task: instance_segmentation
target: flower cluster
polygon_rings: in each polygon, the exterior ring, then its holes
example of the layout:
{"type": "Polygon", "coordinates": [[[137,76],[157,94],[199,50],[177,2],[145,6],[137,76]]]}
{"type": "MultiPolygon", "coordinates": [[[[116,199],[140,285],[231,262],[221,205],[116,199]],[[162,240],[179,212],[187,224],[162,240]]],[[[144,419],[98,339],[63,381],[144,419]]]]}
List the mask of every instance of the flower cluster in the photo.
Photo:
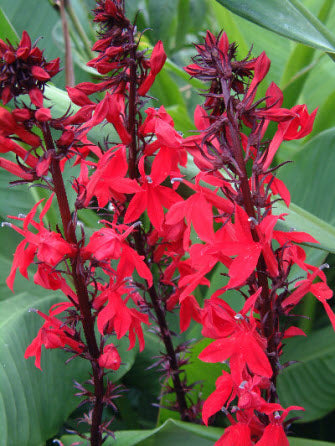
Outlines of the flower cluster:
{"type": "Polygon", "coordinates": [[[223,410],[232,424],[216,445],[288,445],[286,415],[296,407],[282,408],[276,393],[276,378],[283,367],[280,363],[284,338],[304,334],[294,326],[286,329],[282,322],[307,292],[311,292],[321,301],[335,329],[335,317],[327,301],[332,295],[322,270],[306,263],[306,255],[299,243],[318,243],[310,235],[295,231],[287,232],[275,230],[276,222],[285,219],[285,214],[277,215],[275,204],[281,198],[289,207],[290,195],[283,182],[276,178],[271,163],[282,141],[301,138],[311,131],[316,111],[309,115],[305,106],[282,109],[283,92],[272,82],[264,98],[257,98],[257,89],[269,70],[270,62],[264,52],[257,58],[236,60],[236,44],[230,44],[225,33],[216,37],[208,31],[204,43],[196,46],[198,54],[185,70],[194,77],[210,83],[204,106],[195,108],[195,120],[199,134],[184,138],[176,130],[172,119],[163,107],[144,109],[148,92],[167,59],[162,42],[157,43],[149,56],[140,50],[136,27],[126,18],[122,0],[97,0],[93,20],[100,25],[99,39],[92,49],[99,54],[88,64],[104,76],[98,83],[85,82],[66,90],[79,111],[55,119],[50,108],[44,107],[43,86],[58,70],[58,60],[47,63],[36,45],[32,49],[28,35],[24,33],[18,48],[0,41],[0,91],[4,104],[15,98],[12,111],[0,108],[0,153],[15,153],[17,162],[1,157],[0,166],[19,178],[20,182],[34,182],[50,190],[51,194],[37,218],[39,201],[26,216],[11,217],[23,226],[7,223],[23,237],[16,251],[7,284],[13,290],[16,271],[28,278],[28,266],[37,263],[34,283],[47,289],[60,290],[68,300],[50,308],[49,316],[35,310],[46,321],[26,351],[25,358],[33,356],[37,367],[41,368],[41,348],[62,348],[91,362],[94,395],[78,383],[81,393],[93,406],[87,417],[91,427],[90,440],[92,445],[101,445],[109,423],[102,423],[103,404],[113,406],[113,385],[103,380],[108,371],[117,371],[121,364],[117,340],[129,336],[129,350],[138,342],[140,351],[145,348],[144,327],[153,324],[166,349],[157,360],[168,379],[165,392],[175,392],[174,407],[184,421],[195,421],[200,404],[187,394],[192,387],[184,372],[186,345],[174,346],[165,314],[179,306],[181,331],[186,330],[193,319],[202,325],[202,336],[215,340],[199,355],[204,362],[228,364],[216,382],[216,389],[203,404],[202,417],[205,425],[216,412],[223,410]],[[208,274],[218,265],[223,265],[227,272],[220,288],[201,307],[192,293],[198,285],[209,285],[208,274]],[[96,206],[105,214],[99,228],[89,234],[78,220],[78,210],[96,206]],[[77,198],[71,209],[62,172],[66,164],[69,168],[80,165],[80,174],[71,182],[77,198]],[[102,146],[91,141],[90,130],[108,122],[114,130],[102,146]],[[57,202],[63,226],[46,227],[43,220],[53,202],[57,202]],[[224,298],[232,290],[245,298],[244,307],[236,313],[224,298]],[[200,170],[193,183],[181,174],[189,155],[200,170]],[[308,276],[290,288],[289,273],[295,263],[308,276]],[[266,133],[270,122],[278,123],[274,136],[268,142],[266,133]],[[20,102],[19,95],[29,93],[31,104],[20,102]],[[180,183],[190,191],[186,199],[179,192],[180,183]],[[199,243],[192,244],[191,231],[198,235],[199,243]]]}
{"type": "MultiPolygon", "coordinates": [[[[305,106],[296,106],[291,109],[282,108],[283,96],[277,84],[271,83],[264,98],[256,98],[257,88],[269,70],[270,62],[265,53],[253,59],[236,60],[236,44],[229,44],[225,32],[216,38],[208,31],[204,43],[196,46],[198,54],[185,70],[194,77],[210,82],[204,107],[198,107],[195,113],[195,122],[200,132],[198,136],[186,138],[184,145],[192,156],[200,171],[195,179],[196,193],[183,202],[174,204],[166,215],[169,224],[187,220],[203,243],[193,244],[188,251],[190,255],[189,261],[192,271],[180,276],[179,284],[180,322],[182,330],[186,329],[192,318],[201,323],[203,337],[214,339],[198,357],[203,361],[211,363],[228,363],[230,368],[225,368],[216,383],[216,389],[204,403],[202,413],[203,421],[207,424],[211,416],[222,409],[232,424],[216,444],[221,445],[289,445],[286,434],[289,421],[284,421],[290,411],[304,408],[296,407],[282,408],[276,392],[276,379],[283,367],[280,363],[284,339],[305,334],[299,328],[292,326],[286,328],[282,321],[309,291],[322,302],[335,330],[335,317],[327,301],[333,294],[327,285],[322,269],[306,263],[306,255],[299,243],[318,243],[311,235],[297,231],[285,232],[274,229],[278,220],[284,220],[286,214],[276,214],[276,203],[278,195],[289,207],[290,195],[283,182],[276,178],[270,165],[282,141],[301,138],[311,131],[316,111],[309,115],[305,106]],[[219,263],[227,269],[227,279],[200,308],[192,293],[198,284],[203,283],[208,273],[219,263]],[[236,313],[224,299],[229,290],[240,293],[246,299],[243,308],[236,313]],[[293,265],[297,265],[308,277],[290,288],[289,274],[293,265]],[[279,124],[270,142],[264,138],[270,121],[279,124]],[[200,185],[201,181],[214,187],[217,195],[214,201],[214,192],[200,185]],[[196,212],[192,210],[192,203],[196,200],[198,204],[196,212]]],[[[189,245],[190,230],[184,233],[184,246],[189,245]]]]}
{"type": "Polygon", "coordinates": [[[38,107],[41,107],[43,103],[43,93],[45,84],[54,76],[59,72],[59,58],[48,62],[44,59],[43,52],[35,45],[32,46],[30,37],[26,31],[23,32],[21,40],[16,48],[10,43],[6,43],[0,39],[0,95],[4,105],[9,102],[12,98],[24,94],[29,94],[32,103],[38,107]]]}

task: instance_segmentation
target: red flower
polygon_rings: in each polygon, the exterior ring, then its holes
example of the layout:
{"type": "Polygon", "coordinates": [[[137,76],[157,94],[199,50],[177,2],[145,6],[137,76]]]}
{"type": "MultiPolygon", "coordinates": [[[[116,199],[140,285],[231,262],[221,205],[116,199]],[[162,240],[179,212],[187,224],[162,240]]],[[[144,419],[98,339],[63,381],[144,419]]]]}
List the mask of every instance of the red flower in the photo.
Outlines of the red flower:
{"type": "Polygon", "coordinates": [[[4,105],[14,97],[24,94],[29,94],[32,103],[38,107],[43,107],[43,92],[45,87],[45,83],[59,72],[59,58],[51,61],[47,62],[43,56],[43,52],[39,48],[34,45],[32,47],[30,38],[27,32],[23,30],[22,38],[18,46],[15,47],[9,43],[7,44],[0,39],[0,70],[1,74],[0,83],[0,95],[4,105]]]}
{"type": "Polygon", "coordinates": [[[222,362],[230,358],[230,365],[231,371],[237,379],[241,376],[246,364],[251,372],[263,377],[271,378],[273,372],[270,363],[266,354],[266,339],[257,333],[256,329],[246,322],[242,320],[235,328],[234,334],[226,338],[221,338],[214,341],[200,353],[199,358],[205,362],[222,362]]]}
{"type": "MultiPolygon", "coordinates": [[[[152,276],[150,270],[143,260],[145,258],[140,255],[125,242],[126,237],[134,230],[134,226],[128,227],[126,225],[118,226],[114,225],[116,229],[108,227],[103,228],[93,233],[87,246],[82,249],[81,253],[84,259],[93,256],[96,260],[100,261],[116,259],[120,259],[117,270],[118,276],[121,280],[125,277],[131,276],[135,268],[139,275],[145,279],[148,283],[149,287],[152,286],[152,276]],[[122,233],[117,232],[116,230],[122,230],[123,228],[127,229],[122,233]]],[[[107,221],[101,221],[109,225],[113,225],[107,221]]]]}
{"type": "Polygon", "coordinates": [[[155,158],[153,162],[150,176],[145,174],[144,167],[144,157],[142,157],[139,163],[139,169],[141,176],[141,191],[136,193],[130,202],[125,215],[124,222],[127,223],[133,222],[139,218],[146,209],[151,222],[156,229],[160,229],[164,220],[164,214],[163,207],[168,209],[175,203],[181,201],[181,197],[173,190],[167,187],[160,185],[166,178],[169,173],[164,165],[158,157],[155,158]]]}
{"type": "Polygon", "coordinates": [[[251,435],[250,427],[246,424],[241,422],[242,423],[237,423],[226,428],[223,436],[216,442],[214,446],[252,446],[251,435]]]}
{"type": "Polygon", "coordinates": [[[47,201],[40,215],[38,223],[33,220],[38,207],[45,199],[40,200],[32,209],[26,217],[9,217],[18,220],[23,221],[23,229],[11,224],[9,225],[25,238],[18,246],[15,252],[11,271],[6,281],[9,288],[13,290],[13,286],[15,278],[16,270],[19,268],[22,274],[27,278],[27,268],[34,260],[35,254],[38,260],[52,267],[56,266],[60,261],[75,254],[75,250],[73,246],[64,240],[60,234],[46,229],[43,224],[43,218],[50,207],[53,196],[53,194],[47,201]],[[27,228],[30,223],[37,231],[37,233],[31,232],[27,228]]]}
{"type": "Polygon", "coordinates": [[[128,178],[125,178],[128,168],[125,146],[121,146],[116,150],[113,148],[107,151],[100,159],[93,174],[85,186],[85,191],[83,194],[85,198],[84,206],[87,206],[93,196],[97,197],[99,207],[104,207],[107,203],[113,199],[122,203],[126,198],[125,194],[132,194],[140,191],[141,189],[137,182],[128,178]]]}
{"type": "Polygon", "coordinates": [[[38,334],[32,342],[26,349],[24,357],[26,359],[32,356],[35,356],[35,366],[41,370],[41,350],[43,345],[48,349],[64,348],[67,344],[73,352],[81,353],[84,349],[84,345],[80,342],[74,339],[75,331],[71,328],[67,326],[54,316],[62,312],[73,305],[68,302],[63,302],[65,303],[56,304],[51,307],[49,311],[49,316],[37,310],[36,311],[39,315],[45,319],[45,322],[38,332],[38,334]]]}
{"type": "MultiPolygon", "coordinates": [[[[141,352],[144,348],[144,338],[141,324],[144,323],[150,326],[148,315],[140,313],[140,312],[133,308],[128,308],[126,304],[127,300],[131,297],[127,289],[122,287],[117,289],[112,287],[106,289],[103,293],[104,299],[108,299],[107,305],[99,312],[97,320],[98,331],[102,334],[115,332],[117,336],[117,339],[121,339],[128,331],[129,335],[129,346],[128,350],[132,349],[135,345],[137,335],[141,352]],[[125,301],[121,298],[125,293],[127,297],[125,301]]],[[[99,296],[99,300],[103,299],[99,296]]]]}
{"type": "Polygon", "coordinates": [[[148,91],[154,82],[157,75],[163,67],[167,57],[165,52],[162,41],[158,41],[152,51],[149,63],[150,67],[150,71],[148,75],[140,86],[137,93],[141,96],[144,96],[148,91]]]}
{"type": "Polygon", "coordinates": [[[101,367],[113,370],[115,371],[119,369],[121,362],[121,358],[116,347],[115,348],[114,344],[110,344],[105,346],[103,350],[103,354],[99,356],[98,362],[100,366],[101,367]]]}
{"type": "Polygon", "coordinates": [[[204,403],[202,411],[202,418],[205,424],[208,426],[208,419],[213,415],[218,412],[224,407],[226,403],[232,401],[236,395],[236,391],[234,389],[235,385],[230,374],[225,371],[222,371],[222,376],[219,376],[216,382],[216,390],[208,397],[204,403]]]}

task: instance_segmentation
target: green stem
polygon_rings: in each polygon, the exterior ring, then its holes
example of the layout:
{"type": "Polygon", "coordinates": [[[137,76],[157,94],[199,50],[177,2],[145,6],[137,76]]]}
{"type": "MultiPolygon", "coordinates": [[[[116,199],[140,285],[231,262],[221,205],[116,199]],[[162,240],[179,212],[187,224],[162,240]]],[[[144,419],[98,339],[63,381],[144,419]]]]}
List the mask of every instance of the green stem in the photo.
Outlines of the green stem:
{"type": "Polygon", "coordinates": [[[73,9],[70,3],[70,1],[69,1],[67,2],[66,3],[66,10],[73,24],[73,25],[81,39],[85,49],[88,60],[90,60],[91,59],[93,55],[91,49],[91,43],[84,30],[73,9]]]}

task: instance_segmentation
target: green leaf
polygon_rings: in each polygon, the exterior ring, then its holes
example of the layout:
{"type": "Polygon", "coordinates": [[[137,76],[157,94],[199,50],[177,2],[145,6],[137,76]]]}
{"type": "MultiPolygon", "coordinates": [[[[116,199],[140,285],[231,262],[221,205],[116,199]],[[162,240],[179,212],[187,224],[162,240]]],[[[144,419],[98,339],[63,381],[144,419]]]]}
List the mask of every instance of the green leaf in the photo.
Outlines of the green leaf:
{"type": "MultiPolygon", "coordinates": [[[[125,431],[120,431],[115,433],[115,440],[109,439],[105,442],[106,446],[131,446],[135,445],[148,446],[171,446],[172,443],[175,446],[204,446],[213,446],[213,441],[217,440],[223,433],[223,429],[201,426],[189,423],[185,423],[177,420],[167,420],[163,425],[155,429],[149,430],[125,431]]],[[[65,446],[70,446],[72,441],[77,441],[78,437],[72,436],[64,436],[61,439],[65,446]]]]}
{"type": "Polygon", "coordinates": [[[335,52],[335,36],[312,14],[305,8],[299,0],[268,0],[265,2],[262,0],[253,0],[251,3],[250,0],[216,0],[228,9],[252,22],[257,24],[278,34],[293,40],[323,51],[333,53],[335,52]]]}
{"type": "Polygon", "coordinates": [[[309,245],[315,248],[335,253],[335,227],[317,217],[311,213],[292,203],[291,204],[289,210],[283,203],[277,202],[274,207],[274,212],[277,216],[282,213],[288,213],[284,221],[278,221],[276,228],[278,230],[290,231],[291,230],[307,232],[319,241],[319,244],[309,245]]]}
{"type": "MultiPolygon", "coordinates": [[[[192,394],[196,396],[197,392],[201,392],[201,397],[204,401],[215,389],[215,384],[216,380],[222,373],[223,368],[228,369],[219,364],[212,364],[206,363],[198,359],[199,354],[213,341],[210,339],[203,339],[191,346],[190,352],[187,356],[189,363],[182,368],[186,371],[187,383],[190,385],[197,383],[192,394]]],[[[173,412],[167,409],[161,408],[159,412],[159,425],[166,421],[170,417],[176,419],[180,419],[179,412],[173,412]]],[[[163,397],[162,404],[163,406],[170,402],[175,402],[175,395],[167,395],[163,397]]]]}
{"type": "Polygon", "coordinates": [[[291,54],[286,65],[281,82],[283,86],[284,102],[284,106],[287,108],[291,108],[296,104],[306,82],[310,70],[316,66],[317,62],[312,63],[313,55],[314,57],[315,50],[298,43],[291,54]]]}
{"type": "MultiPolygon", "coordinates": [[[[313,59],[315,53],[315,49],[300,44],[296,44],[286,64],[285,70],[282,77],[282,85],[284,89],[284,105],[286,108],[290,108],[296,104],[301,93],[302,92],[308,76],[310,72],[319,62],[319,58],[313,59]]],[[[318,15],[318,19],[323,23],[327,19],[334,4],[332,0],[325,0],[318,15]]]]}
{"type": "MultiPolygon", "coordinates": [[[[291,193],[292,201],[305,210],[316,216],[324,221],[324,225],[320,225],[320,232],[314,232],[314,236],[318,239],[322,235],[322,226],[328,231],[330,236],[333,232],[329,225],[335,225],[335,190],[333,186],[333,167],[335,164],[335,127],[321,133],[308,141],[294,158],[294,162],[280,169],[280,178],[284,181],[291,193]]],[[[325,244],[333,245],[333,241],[330,238],[325,244]]],[[[294,205],[292,210],[295,211],[294,205]]]]}
{"type": "Polygon", "coordinates": [[[178,0],[146,0],[147,9],[149,16],[149,25],[151,29],[148,33],[152,42],[156,42],[158,40],[162,40],[164,44],[166,44],[167,48],[171,47],[172,41],[174,37],[174,32],[173,27],[176,23],[176,13],[178,5],[178,0]]]}
{"type": "Polygon", "coordinates": [[[183,46],[187,32],[189,27],[190,9],[190,0],[179,0],[178,6],[177,21],[177,26],[175,36],[176,43],[175,47],[179,48],[179,47],[183,46]]]}
{"type": "Polygon", "coordinates": [[[287,340],[282,362],[293,360],[298,362],[291,365],[280,374],[278,380],[278,391],[280,400],[283,407],[287,407],[292,404],[296,405],[300,405],[305,408],[305,412],[297,412],[297,415],[302,417],[303,422],[313,421],[320,418],[335,409],[335,388],[333,384],[335,380],[335,333],[330,326],[312,333],[307,338],[301,337],[287,340]]]}
{"type": "MultiPolygon", "coordinates": [[[[29,312],[29,308],[36,308],[47,314],[51,305],[64,300],[59,294],[48,295],[46,290],[29,282],[18,273],[14,287],[17,294],[13,295],[6,285],[5,280],[10,270],[12,255],[20,238],[17,233],[8,227],[3,227],[0,233],[0,246],[6,246],[7,251],[2,250],[0,257],[0,384],[0,446],[43,446],[46,440],[56,434],[80,401],[74,394],[73,380],[82,382],[88,379],[90,367],[88,361],[78,358],[65,365],[69,355],[62,351],[42,349],[42,372],[34,366],[34,358],[24,359],[24,352],[27,347],[36,336],[44,320],[36,314],[29,312]],[[16,429],[19,424],[21,429],[16,429]]],[[[127,352],[129,341],[125,338],[115,342],[122,358],[122,366],[110,377],[115,381],[119,380],[133,366],[135,354],[134,350],[127,352]]],[[[31,270],[28,275],[33,275],[31,270]]]]}
{"type": "Polygon", "coordinates": [[[69,357],[62,351],[43,350],[42,355],[42,366],[43,372],[36,368],[32,359],[24,360],[24,351],[36,335],[44,321],[36,314],[28,313],[29,308],[37,308],[47,313],[50,306],[61,299],[56,296],[42,296],[37,297],[33,294],[21,293],[10,299],[0,302],[0,380],[1,384],[0,403],[0,446],[42,446],[48,438],[57,433],[59,428],[79,402],[74,396],[73,379],[84,380],[88,375],[87,363],[83,360],[76,360],[65,366],[65,361],[69,357]]]}
{"type": "MultiPolygon", "coordinates": [[[[213,442],[219,439],[222,435],[224,431],[222,429],[197,425],[174,420],[168,420],[161,426],[152,430],[126,431],[120,431],[115,433],[115,440],[110,438],[105,443],[106,446],[135,446],[133,445],[148,446],[213,446],[213,442]]],[[[334,446],[334,443],[323,442],[319,441],[293,438],[290,438],[290,446],[334,446]]],[[[67,435],[60,438],[65,446],[69,446],[76,441],[80,441],[80,437],[67,435]]]]}
{"type": "Polygon", "coordinates": [[[316,116],[315,123],[314,122],[313,132],[312,136],[320,133],[325,130],[330,129],[328,128],[334,127],[335,123],[334,107],[335,97],[335,91],[332,91],[328,96],[326,100],[320,107],[316,116]]]}
{"type": "Polygon", "coordinates": [[[16,32],[13,26],[10,22],[8,18],[2,8],[0,6],[0,38],[5,41],[6,41],[7,38],[12,43],[18,42],[19,41],[19,37],[16,32]]]}
{"type": "Polygon", "coordinates": [[[9,215],[17,216],[18,213],[28,213],[31,209],[35,203],[33,196],[33,191],[27,191],[27,185],[23,184],[12,186],[11,187],[9,183],[18,179],[18,178],[14,176],[5,170],[1,169],[0,182],[0,219],[5,220],[8,214],[9,215]]]}

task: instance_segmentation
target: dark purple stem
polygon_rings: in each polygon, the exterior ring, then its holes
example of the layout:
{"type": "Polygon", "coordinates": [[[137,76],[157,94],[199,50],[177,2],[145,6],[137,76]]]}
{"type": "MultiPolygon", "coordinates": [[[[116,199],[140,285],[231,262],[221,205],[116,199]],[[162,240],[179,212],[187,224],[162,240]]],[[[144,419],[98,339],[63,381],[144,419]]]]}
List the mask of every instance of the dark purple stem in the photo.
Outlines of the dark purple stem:
{"type": "MultiPolygon", "coordinates": [[[[261,294],[260,315],[262,335],[267,339],[268,343],[267,349],[268,353],[268,357],[272,367],[273,372],[273,376],[271,380],[273,384],[273,389],[271,389],[269,398],[270,402],[275,402],[277,395],[275,391],[276,383],[276,378],[278,374],[277,355],[276,356],[277,348],[274,335],[276,319],[272,309],[272,301],[266,272],[267,268],[263,254],[261,252],[257,265],[257,273],[258,283],[262,290],[261,294]]],[[[241,173],[239,178],[240,186],[242,193],[244,206],[246,211],[249,216],[256,220],[256,215],[248,179],[245,161],[244,160],[242,146],[236,126],[234,123],[230,125],[230,132],[235,158],[238,164],[241,173]]],[[[259,238],[256,230],[252,228],[251,231],[254,242],[259,242],[259,238]]]]}
{"type": "MultiPolygon", "coordinates": [[[[71,261],[71,273],[79,303],[81,319],[89,353],[93,373],[95,401],[92,415],[91,434],[90,438],[91,446],[102,446],[102,436],[100,428],[102,419],[104,390],[103,377],[103,369],[99,366],[98,361],[100,353],[94,330],[94,319],[91,312],[91,306],[88,293],[84,271],[83,259],[81,258],[78,241],[76,236],[74,223],[71,214],[68,201],[61,170],[57,159],[53,157],[50,168],[54,185],[54,191],[56,195],[61,216],[66,241],[77,247],[77,254],[71,261]]],[[[43,132],[47,149],[56,153],[49,127],[44,127],[43,132]]]]}
{"type": "MultiPolygon", "coordinates": [[[[180,415],[183,421],[190,421],[190,417],[188,413],[185,391],[180,379],[180,371],[174,347],[172,341],[171,333],[168,327],[164,311],[160,303],[160,299],[157,293],[156,289],[154,285],[148,290],[153,309],[156,315],[162,339],[165,346],[170,367],[172,378],[180,415]]],[[[129,31],[129,39],[132,46],[130,61],[130,74],[129,105],[128,130],[132,138],[129,148],[128,156],[129,172],[129,176],[132,180],[138,178],[137,159],[138,149],[136,119],[137,109],[136,60],[136,48],[133,35],[133,30],[129,31]]],[[[134,233],[136,249],[139,254],[145,256],[146,262],[148,266],[143,241],[139,232],[134,233]]]]}

